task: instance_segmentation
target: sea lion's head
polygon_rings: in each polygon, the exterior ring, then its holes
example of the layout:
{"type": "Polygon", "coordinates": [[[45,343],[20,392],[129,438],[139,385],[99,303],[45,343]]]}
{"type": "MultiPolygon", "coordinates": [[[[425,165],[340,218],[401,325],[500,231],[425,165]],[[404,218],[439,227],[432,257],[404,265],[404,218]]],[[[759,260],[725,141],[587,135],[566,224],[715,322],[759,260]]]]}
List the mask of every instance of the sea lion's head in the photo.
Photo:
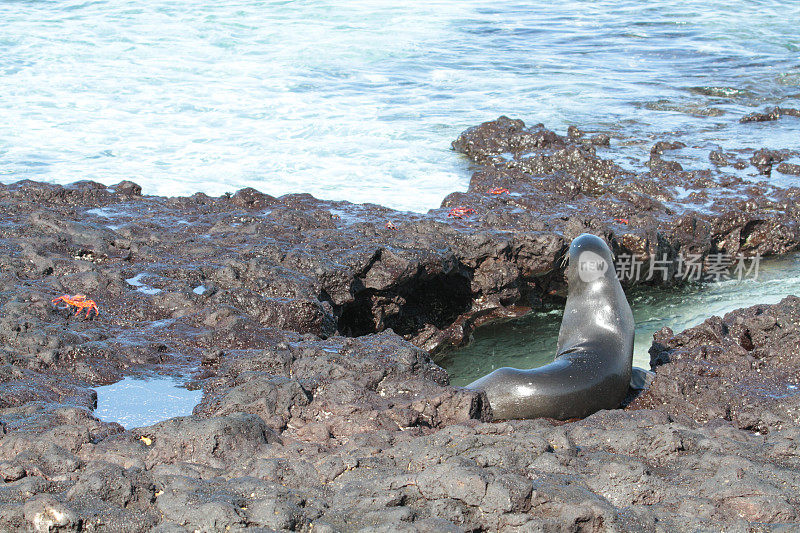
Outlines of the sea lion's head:
{"type": "Polygon", "coordinates": [[[569,254],[569,264],[567,272],[567,279],[571,286],[578,281],[589,284],[602,278],[609,279],[617,279],[611,250],[603,239],[594,235],[584,233],[574,239],[570,245],[569,254]]]}

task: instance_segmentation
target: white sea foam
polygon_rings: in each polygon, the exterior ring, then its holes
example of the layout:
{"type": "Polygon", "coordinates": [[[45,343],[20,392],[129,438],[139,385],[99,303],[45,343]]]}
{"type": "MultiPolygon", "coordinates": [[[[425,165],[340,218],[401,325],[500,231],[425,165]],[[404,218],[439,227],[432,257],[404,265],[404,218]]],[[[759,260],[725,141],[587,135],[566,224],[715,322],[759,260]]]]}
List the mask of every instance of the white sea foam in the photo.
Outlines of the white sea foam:
{"type": "Polygon", "coordinates": [[[147,194],[182,195],[201,191],[214,195],[251,186],[273,195],[306,191],[323,198],[379,203],[403,210],[422,211],[438,206],[447,193],[465,189],[471,172],[465,159],[450,150],[450,142],[466,127],[507,113],[563,131],[570,124],[648,135],[669,131],[696,135],[700,144],[790,147],[800,128],[793,123],[739,125],[734,118],[797,92],[795,28],[799,7],[774,0],[755,4],[739,0],[689,0],[678,13],[667,0],[655,0],[645,9],[632,0],[575,4],[551,2],[531,8],[507,0],[463,2],[295,2],[244,0],[232,3],[199,0],[190,6],[169,0],[66,2],[0,2],[0,111],[5,125],[0,132],[0,179],[5,182],[28,178],[64,183],[90,178],[110,185],[126,178],[140,183],[147,194]],[[747,87],[750,96],[711,97],[686,91],[689,86],[747,87]],[[728,113],[720,118],[692,114],[696,108],[712,106],[728,113]]]}

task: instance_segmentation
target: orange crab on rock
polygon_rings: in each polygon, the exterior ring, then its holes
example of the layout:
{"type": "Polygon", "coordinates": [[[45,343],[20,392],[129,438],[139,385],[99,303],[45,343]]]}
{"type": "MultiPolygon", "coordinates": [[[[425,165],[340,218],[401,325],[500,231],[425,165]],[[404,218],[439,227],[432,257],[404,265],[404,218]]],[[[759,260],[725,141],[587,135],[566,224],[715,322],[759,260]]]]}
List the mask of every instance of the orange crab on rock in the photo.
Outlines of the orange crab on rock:
{"type": "Polygon", "coordinates": [[[448,214],[448,217],[458,218],[462,218],[467,215],[475,213],[474,209],[462,206],[458,206],[460,207],[455,207],[450,210],[448,214]]]}
{"type": "Polygon", "coordinates": [[[50,301],[55,304],[60,301],[62,301],[68,305],[75,306],[77,309],[75,315],[79,314],[84,309],[86,309],[86,317],[88,318],[92,310],[96,312],[95,316],[99,315],[99,310],[94,300],[87,300],[85,295],[79,294],[72,296],[65,294],[61,296],[53,299],[50,301]]]}

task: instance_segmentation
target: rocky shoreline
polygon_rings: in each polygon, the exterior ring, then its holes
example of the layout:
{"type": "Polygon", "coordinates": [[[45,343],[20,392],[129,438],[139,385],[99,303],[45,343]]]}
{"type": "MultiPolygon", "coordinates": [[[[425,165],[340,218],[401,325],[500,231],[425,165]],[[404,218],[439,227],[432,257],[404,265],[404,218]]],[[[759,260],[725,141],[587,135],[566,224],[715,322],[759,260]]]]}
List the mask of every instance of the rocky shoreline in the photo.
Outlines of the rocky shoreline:
{"type": "Polygon", "coordinates": [[[494,421],[481,394],[449,386],[447,373],[431,360],[442,349],[465,342],[475,325],[495,317],[516,315],[564,293],[562,257],[571,238],[588,231],[606,237],[616,253],[667,259],[673,274],[681,254],[783,255],[800,244],[800,190],[725,172],[729,166],[765,174],[797,153],[762,149],[709,153],[709,169],[688,172],[667,157],[681,143],[656,141],[646,167],[636,173],[597,155],[610,137],[573,128],[565,135],[503,117],[467,130],[452,145],[477,165],[467,192],[448,195],[441,208],[425,214],[401,213],[376,205],[318,200],[304,193],[275,198],[248,188],[216,199],[202,194],[180,198],[142,196],[138,185],[81,182],[65,187],[28,181],[0,187],[0,340],[0,530],[88,531],[383,530],[623,531],[790,530],[800,523],[798,456],[800,299],[730,313],[679,334],[661,330],[650,352],[657,375],[651,387],[623,410],[604,411],[577,422],[494,421]],[[168,373],[190,369],[204,396],[192,415],[129,431],[93,417],[96,387],[135,372],[168,373]],[[98,303],[100,316],[88,319],[51,304],[52,297],[83,292],[98,303]],[[447,215],[462,206],[461,218],[447,215]]]}

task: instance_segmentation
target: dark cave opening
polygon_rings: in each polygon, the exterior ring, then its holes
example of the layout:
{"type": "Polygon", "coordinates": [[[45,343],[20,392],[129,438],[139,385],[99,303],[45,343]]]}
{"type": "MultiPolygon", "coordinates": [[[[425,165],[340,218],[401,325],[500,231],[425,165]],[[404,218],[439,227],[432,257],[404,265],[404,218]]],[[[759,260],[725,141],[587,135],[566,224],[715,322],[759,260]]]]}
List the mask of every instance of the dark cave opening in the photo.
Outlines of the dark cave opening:
{"type": "Polygon", "coordinates": [[[472,295],[470,288],[470,279],[461,273],[440,274],[426,279],[414,279],[400,286],[387,290],[365,289],[357,293],[354,301],[342,306],[338,313],[338,331],[343,335],[355,337],[378,332],[390,328],[401,336],[412,336],[431,325],[439,329],[447,328],[461,315],[471,307],[472,295]]]}

